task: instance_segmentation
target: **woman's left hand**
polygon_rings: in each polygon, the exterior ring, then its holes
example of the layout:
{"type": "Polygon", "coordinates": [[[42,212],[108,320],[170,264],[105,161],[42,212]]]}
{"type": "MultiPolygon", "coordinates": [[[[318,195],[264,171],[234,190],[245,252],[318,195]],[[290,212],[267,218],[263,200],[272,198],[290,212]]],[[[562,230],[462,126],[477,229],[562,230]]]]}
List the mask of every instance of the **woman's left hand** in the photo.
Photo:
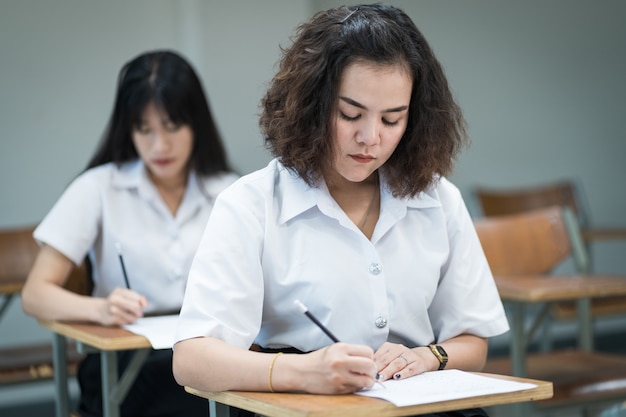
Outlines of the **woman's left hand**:
{"type": "Polygon", "coordinates": [[[378,370],[379,380],[382,381],[390,379],[403,379],[412,376],[417,375],[429,370],[432,366],[428,363],[432,358],[424,355],[423,348],[417,348],[411,349],[403,345],[386,342],[375,352],[374,360],[378,370]]]}
{"type": "MultiPolygon", "coordinates": [[[[382,381],[390,379],[403,379],[429,371],[436,371],[440,365],[438,360],[428,346],[409,348],[403,345],[386,342],[375,352],[374,359],[378,374],[378,380],[382,381]]],[[[441,342],[449,357],[446,369],[459,369],[467,371],[481,371],[485,364],[488,350],[488,343],[486,338],[468,334],[461,334],[441,342]]]]}

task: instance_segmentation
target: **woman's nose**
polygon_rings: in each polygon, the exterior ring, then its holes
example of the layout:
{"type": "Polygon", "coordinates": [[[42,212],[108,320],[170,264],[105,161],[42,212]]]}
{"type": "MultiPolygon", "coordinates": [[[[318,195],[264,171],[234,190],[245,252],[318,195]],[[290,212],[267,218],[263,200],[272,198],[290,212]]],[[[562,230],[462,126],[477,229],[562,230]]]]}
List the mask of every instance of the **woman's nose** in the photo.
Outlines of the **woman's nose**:
{"type": "Polygon", "coordinates": [[[373,120],[364,120],[359,129],[358,140],[361,144],[362,143],[367,146],[371,146],[376,145],[379,141],[380,129],[380,125],[377,121],[373,120]]]}
{"type": "Polygon", "coordinates": [[[154,150],[158,151],[162,151],[168,149],[170,144],[169,139],[167,134],[161,130],[155,130],[153,133],[153,142],[152,146],[154,150]]]}

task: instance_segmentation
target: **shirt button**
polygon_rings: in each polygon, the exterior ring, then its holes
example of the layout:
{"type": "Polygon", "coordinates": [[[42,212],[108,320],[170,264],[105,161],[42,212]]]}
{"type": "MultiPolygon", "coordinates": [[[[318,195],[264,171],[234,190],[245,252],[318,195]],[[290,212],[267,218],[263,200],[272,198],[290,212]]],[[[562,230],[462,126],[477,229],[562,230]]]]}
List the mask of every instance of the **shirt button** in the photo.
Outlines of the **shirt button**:
{"type": "Polygon", "coordinates": [[[369,272],[373,275],[379,275],[382,271],[382,266],[378,263],[372,263],[369,268],[369,272]]]}
{"type": "Polygon", "coordinates": [[[376,327],[380,328],[384,328],[387,324],[388,323],[387,319],[383,316],[380,316],[376,318],[375,323],[376,327]]]}

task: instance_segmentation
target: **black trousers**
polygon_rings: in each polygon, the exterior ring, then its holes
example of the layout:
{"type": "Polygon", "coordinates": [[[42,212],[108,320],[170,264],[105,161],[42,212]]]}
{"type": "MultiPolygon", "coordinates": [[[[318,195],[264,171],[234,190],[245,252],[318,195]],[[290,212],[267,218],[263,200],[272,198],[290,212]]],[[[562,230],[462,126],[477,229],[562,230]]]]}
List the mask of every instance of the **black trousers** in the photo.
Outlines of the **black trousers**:
{"type": "MultiPolygon", "coordinates": [[[[488,414],[481,408],[477,408],[473,409],[470,409],[454,411],[420,415],[412,417],[488,417],[488,414]]],[[[230,417],[254,417],[257,416],[253,413],[245,410],[235,409],[231,407],[230,417]]]]}
{"type": "MultiPolygon", "coordinates": [[[[174,380],[172,370],[172,349],[151,351],[121,405],[120,412],[121,417],[209,417],[209,412],[208,400],[188,393],[174,380]]],[[[99,417],[103,415],[100,358],[100,354],[90,354],[81,362],[78,372],[78,380],[80,388],[80,395],[79,412],[82,417],[99,417]]],[[[118,359],[118,371],[120,375],[127,366],[135,351],[121,351],[117,353],[118,359]]]]}

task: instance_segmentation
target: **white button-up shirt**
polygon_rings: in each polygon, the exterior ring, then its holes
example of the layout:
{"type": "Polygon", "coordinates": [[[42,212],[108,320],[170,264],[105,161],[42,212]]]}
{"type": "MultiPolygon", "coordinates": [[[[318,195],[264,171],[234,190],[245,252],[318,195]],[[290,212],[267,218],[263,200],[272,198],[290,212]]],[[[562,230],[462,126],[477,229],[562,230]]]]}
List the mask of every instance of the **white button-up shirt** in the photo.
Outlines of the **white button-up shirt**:
{"type": "Polygon", "coordinates": [[[175,216],[169,211],[149,177],[142,162],[138,160],[118,167],[112,163],[93,168],[83,173],[73,181],[35,231],[34,236],[38,241],[50,245],[78,264],[89,254],[93,269],[94,296],[105,297],[116,287],[125,285],[117,248],[118,243],[121,249],[131,288],[147,297],[148,301],[147,313],[177,310],[181,306],[189,268],[217,194],[237,179],[235,174],[226,174],[205,178],[200,177],[194,173],[190,174],[184,196],[175,216]]]}
{"type": "Polygon", "coordinates": [[[381,180],[381,212],[370,242],[331,197],[326,186],[313,189],[274,159],[267,167],[242,178],[219,196],[192,265],[179,322],[177,340],[203,336],[215,337],[246,349],[254,342],[266,348],[294,347],[303,351],[313,351],[331,343],[330,339],[293,305],[298,298],[340,341],[370,345],[374,350],[387,340],[413,347],[447,339],[465,332],[489,338],[509,330],[504,310],[472,222],[457,188],[443,178],[431,189],[412,199],[395,199],[381,180]]]}

